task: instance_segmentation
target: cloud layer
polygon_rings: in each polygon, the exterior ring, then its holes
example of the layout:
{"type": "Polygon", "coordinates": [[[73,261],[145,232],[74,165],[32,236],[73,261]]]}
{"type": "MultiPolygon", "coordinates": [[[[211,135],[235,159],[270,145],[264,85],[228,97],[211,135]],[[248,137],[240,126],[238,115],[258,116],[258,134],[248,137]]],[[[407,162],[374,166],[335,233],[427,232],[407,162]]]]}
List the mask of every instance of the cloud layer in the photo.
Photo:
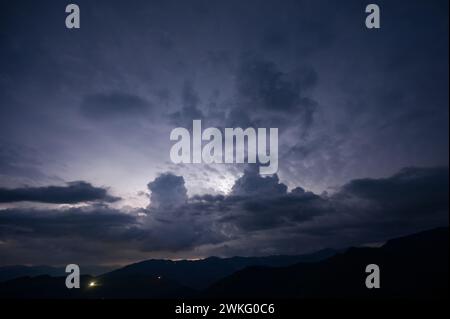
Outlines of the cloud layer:
{"type": "Polygon", "coordinates": [[[82,181],[68,182],[66,186],[29,187],[18,188],[12,189],[0,188],[0,203],[10,203],[26,201],[31,202],[35,202],[55,204],[72,204],[97,201],[112,202],[120,200],[120,198],[109,195],[107,189],[93,186],[89,183],[82,181]]]}
{"type": "Polygon", "coordinates": [[[230,195],[199,195],[188,198],[183,177],[167,173],[161,175],[149,184],[151,202],[148,208],[128,211],[109,208],[104,205],[90,205],[78,208],[48,209],[7,209],[0,212],[0,239],[2,248],[1,257],[8,263],[24,261],[46,263],[76,262],[77,257],[84,262],[108,263],[145,258],[149,256],[196,257],[213,255],[261,255],[275,253],[299,253],[327,247],[341,248],[346,246],[380,242],[390,237],[442,225],[448,224],[448,168],[407,168],[388,178],[351,180],[332,195],[318,195],[298,187],[290,191],[275,177],[260,177],[255,170],[250,168],[236,182],[230,195]],[[57,254],[41,259],[29,250],[40,246],[57,251],[65,250],[65,254],[57,254]]]}
{"type": "Polygon", "coordinates": [[[364,25],[366,1],[248,0],[207,1],[203,0],[142,0],[76,1],[81,9],[82,28],[70,31],[64,27],[64,5],[49,1],[17,0],[0,2],[0,263],[65,263],[89,260],[91,264],[123,262],[146,258],[169,257],[177,258],[216,255],[260,255],[304,252],[326,247],[377,242],[393,236],[448,223],[448,168],[449,158],[448,0],[411,0],[407,2],[380,0],[383,28],[369,31],[364,25]],[[190,129],[193,119],[202,119],[202,127],[275,127],[279,129],[279,175],[262,178],[250,166],[221,164],[177,165],[170,162],[170,131],[179,125],[190,129]],[[92,185],[108,185],[115,193],[111,195],[109,189],[92,185]]]}

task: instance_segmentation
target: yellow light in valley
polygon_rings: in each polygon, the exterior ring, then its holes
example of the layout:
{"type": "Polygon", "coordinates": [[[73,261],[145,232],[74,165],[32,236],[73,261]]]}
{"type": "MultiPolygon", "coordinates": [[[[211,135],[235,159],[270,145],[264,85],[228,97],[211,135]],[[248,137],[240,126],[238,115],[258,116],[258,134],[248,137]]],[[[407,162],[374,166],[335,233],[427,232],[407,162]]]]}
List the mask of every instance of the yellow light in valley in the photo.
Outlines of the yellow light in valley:
{"type": "Polygon", "coordinates": [[[89,284],[89,287],[93,287],[96,286],[96,282],[95,281],[91,281],[89,284]]]}

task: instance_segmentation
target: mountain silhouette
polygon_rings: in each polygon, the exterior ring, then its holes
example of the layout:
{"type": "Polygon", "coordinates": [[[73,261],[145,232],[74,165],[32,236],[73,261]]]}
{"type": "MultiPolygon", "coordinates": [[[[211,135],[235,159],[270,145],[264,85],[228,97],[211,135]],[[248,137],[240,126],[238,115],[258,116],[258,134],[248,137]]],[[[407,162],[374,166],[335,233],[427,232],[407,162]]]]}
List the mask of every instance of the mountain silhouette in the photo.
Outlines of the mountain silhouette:
{"type": "MultiPolygon", "coordinates": [[[[44,275],[48,275],[53,277],[62,276],[66,276],[65,267],[56,267],[43,265],[39,266],[11,265],[13,266],[6,266],[0,267],[0,282],[2,282],[22,277],[35,277],[44,275]]],[[[82,274],[91,275],[97,275],[105,273],[110,271],[115,267],[101,266],[81,266],[80,270],[82,274]]]]}
{"type": "MultiPolygon", "coordinates": [[[[182,260],[178,261],[164,260],[148,260],[129,265],[96,277],[87,275],[81,277],[81,289],[67,289],[65,285],[65,274],[64,269],[49,267],[52,276],[46,275],[35,276],[34,273],[46,269],[37,267],[3,267],[6,269],[19,269],[28,275],[1,283],[0,284],[0,298],[133,298],[137,299],[144,298],[186,298],[199,296],[200,292],[214,282],[248,266],[260,265],[277,267],[291,265],[301,261],[306,262],[312,262],[324,259],[338,252],[329,248],[314,253],[294,256],[283,255],[260,257],[239,257],[225,258],[211,257],[200,260],[182,260]],[[92,282],[96,283],[92,288],[88,285],[92,282]]],[[[16,275],[20,272],[6,272],[5,275],[16,275]]]]}
{"type": "Polygon", "coordinates": [[[44,266],[46,265],[38,266],[11,265],[13,266],[6,266],[0,267],[0,282],[11,280],[16,278],[25,277],[36,277],[41,275],[58,276],[64,276],[65,274],[64,268],[60,267],[44,266]]]}
{"type": "Polygon", "coordinates": [[[337,251],[330,249],[325,249],[314,253],[294,256],[284,255],[260,257],[239,257],[225,258],[211,257],[200,260],[182,260],[178,261],[164,260],[149,260],[136,263],[127,266],[103,275],[99,277],[105,281],[133,276],[147,276],[160,277],[175,281],[185,286],[198,290],[204,289],[216,281],[244,268],[251,266],[262,266],[279,267],[291,265],[300,262],[313,262],[322,260],[336,254],[337,251]]]}
{"type": "Polygon", "coordinates": [[[276,268],[260,267],[249,267],[217,282],[204,292],[204,297],[269,298],[381,298],[389,297],[393,298],[418,297],[423,298],[448,297],[448,228],[441,228],[391,240],[379,248],[353,248],[322,261],[314,263],[301,263],[287,267],[276,268]],[[365,280],[368,275],[365,271],[368,264],[377,264],[380,269],[380,289],[368,289],[365,284],[365,280]]]}
{"type": "Polygon", "coordinates": [[[55,277],[46,275],[34,277],[22,277],[0,283],[0,298],[75,298],[79,299],[142,298],[313,298],[433,298],[448,297],[448,228],[440,228],[390,240],[380,248],[350,248],[340,253],[328,250],[309,255],[295,256],[245,257],[221,258],[213,257],[195,261],[183,261],[149,260],[130,265],[97,277],[85,275],[81,276],[81,289],[67,289],[65,285],[65,276],[55,277]],[[367,274],[365,270],[368,264],[377,264],[380,269],[380,289],[368,289],[365,285],[367,274]]]}

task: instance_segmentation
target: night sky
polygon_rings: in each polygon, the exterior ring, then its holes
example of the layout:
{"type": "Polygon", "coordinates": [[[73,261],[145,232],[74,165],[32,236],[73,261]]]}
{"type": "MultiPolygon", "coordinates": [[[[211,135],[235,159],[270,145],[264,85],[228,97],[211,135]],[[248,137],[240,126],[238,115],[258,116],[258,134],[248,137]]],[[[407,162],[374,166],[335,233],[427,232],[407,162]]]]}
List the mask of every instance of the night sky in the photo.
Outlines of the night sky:
{"type": "Polygon", "coordinates": [[[449,94],[448,0],[378,1],[220,0],[73,1],[81,8],[81,29],[65,28],[67,1],[0,1],[0,264],[123,264],[149,258],[201,258],[211,256],[298,254],[325,248],[342,248],[352,245],[379,244],[388,238],[448,224],[449,94]],[[259,176],[257,166],[241,164],[173,164],[169,158],[171,129],[180,126],[190,128],[194,119],[201,119],[203,127],[277,127],[279,131],[279,172],[272,176],[259,176]],[[365,28],[365,5],[374,2],[381,7],[381,30],[365,28]]]}

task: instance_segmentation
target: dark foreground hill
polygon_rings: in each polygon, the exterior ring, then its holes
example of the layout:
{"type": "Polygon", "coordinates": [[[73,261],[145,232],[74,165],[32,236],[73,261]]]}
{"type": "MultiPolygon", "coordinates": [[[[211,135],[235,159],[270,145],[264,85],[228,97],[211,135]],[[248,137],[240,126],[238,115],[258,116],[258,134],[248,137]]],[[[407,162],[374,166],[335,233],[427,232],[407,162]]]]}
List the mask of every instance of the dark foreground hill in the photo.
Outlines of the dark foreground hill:
{"type": "Polygon", "coordinates": [[[134,299],[183,298],[187,298],[194,295],[194,291],[175,282],[166,279],[156,278],[152,276],[131,276],[127,278],[116,278],[106,281],[93,277],[85,275],[81,276],[80,281],[80,289],[67,289],[65,285],[65,277],[53,277],[45,275],[34,277],[25,277],[14,279],[0,284],[0,299],[110,299],[119,298],[134,299]]]}
{"type": "Polygon", "coordinates": [[[114,279],[127,278],[131,276],[153,276],[171,280],[194,289],[201,290],[206,288],[218,280],[230,275],[235,272],[250,266],[257,266],[280,267],[292,265],[301,262],[316,262],[327,258],[336,254],[337,251],[330,249],[326,249],[310,254],[292,256],[286,255],[259,257],[239,257],[225,258],[211,257],[201,260],[182,260],[178,261],[164,260],[149,260],[129,265],[101,276],[101,280],[108,281],[114,279]]]}
{"type": "MultiPolygon", "coordinates": [[[[80,289],[67,289],[65,285],[65,274],[63,269],[51,268],[53,276],[45,275],[39,275],[44,268],[30,268],[12,267],[30,275],[0,283],[0,298],[186,298],[198,296],[200,291],[216,281],[248,266],[260,265],[277,267],[290,265],[300,262],[312,262],[324,259],[335,254],[335,250],[327,249],[315,253],[295,256],[240,257],[226,258],[211,257],[206,259],[193,261],[185,260],[176,261],[164,260],[149,260],[133,264],[127,266],[96,277],[90,276],[82,276],[80,289]],[[96,283],[91,288],[88,283],[96,283]]],[[[18,271],[5,274],[17,276],[18,271]]]]}
{"type": "Polygon", "coordinates": [[[344,253],[336,255],[326,260],[314,263],[301,263],[288,267],[277,268],[259,267],[253,267],[247,268],[219,281],[206,290],[203,297],[271,298],[356,298],[379,297],[406,298],[410,297],[425,298],[448,297],[449,280],[448,275],[448,258],[449,254],[448,245],[448,228],[437,229],[391,240],[380,248],[351,248],[344,253]],[[365,269],[368,264],[377,264],[380,268],[381,289],[367,289],[365,282],[366,276],[365,269]]]}
{"type": "Polygon", "coordinates": [[[200,261],[187,261],[173,262],[152,260],[134,264],[98,277],[82,276],[80,289],[66,289],[65,284],[65,277],[56,277],[44,276],[20,278],[0,283],[0,298],[190,298],[348,298],[386,297],[394,298],[418,297],[423,298],[448,297],[448,228],[441,228],[387,241],[385,245],[379,248],[352,248],[324,259],[322,254],[303,256],[304,261],[293,264],[295,256],[280,256],[256,258],[244,258],[238,257],[225,259],[210,258],[200,261]],[[368,264],[377,264],[381,271],[381,289],[367,289],[365,285],[366,274],[365,269],[368,264]],[[215,280],[208,288],[195,289],[215,280]],[[285,266],[289,261],[291,266],[285,266]]]}

